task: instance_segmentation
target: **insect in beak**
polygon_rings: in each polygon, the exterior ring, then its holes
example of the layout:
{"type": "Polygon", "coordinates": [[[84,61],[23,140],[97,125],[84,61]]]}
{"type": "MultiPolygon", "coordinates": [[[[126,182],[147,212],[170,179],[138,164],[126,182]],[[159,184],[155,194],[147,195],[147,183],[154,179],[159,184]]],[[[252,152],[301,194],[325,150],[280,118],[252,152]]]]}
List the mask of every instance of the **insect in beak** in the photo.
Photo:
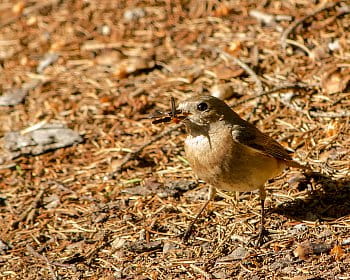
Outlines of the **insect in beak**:
{"type": "Polygon", "coordinates": [[[188,114],[183,113],[182,110],[180,110],[176,109],[175,99],[172,96],[171,99],[171,112],[167,112],[163,113],[164,112],[158,112],[158,114],[152,116],[149,118],[156,119],[152,121],[152,124],[155,124],[169,122],[173,121],[174,123],[178,123],[182,120],[186,118],[188,114]]]}

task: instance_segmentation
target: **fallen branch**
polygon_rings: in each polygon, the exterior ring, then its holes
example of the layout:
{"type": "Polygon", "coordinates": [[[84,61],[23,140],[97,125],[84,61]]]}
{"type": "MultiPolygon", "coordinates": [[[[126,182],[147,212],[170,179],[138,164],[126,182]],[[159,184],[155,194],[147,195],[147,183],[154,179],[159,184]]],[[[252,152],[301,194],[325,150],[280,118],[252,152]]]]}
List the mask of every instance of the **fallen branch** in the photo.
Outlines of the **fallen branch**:
{"type": "Polygon", "coordinates": [[[295,21],[291,24],[290,24],[288,28],[285,29],[281,36],[281,45],[284,50],[289,43],[291,42],[287,40],[290,34],[301,24],[308,19],[313,17],[317,14],[326,10],[331,9],[336,6],[340,2],[335,2],[327,6],[317,9],[308,15],[307,15],[300,19],[295,21]]]}
{"type": "Polygon", "coordinates": [[[310,118],[310,117],[323,118],[343,118],[350,117],[350,112],[347,111],[343,112],[317,112],[305,110],[302,108],[296,105],[285,101],[280,98],[279,101],[287,107],[297,112],[301,113],[310,118]]]}
{"type": "Polygon", "coordinates": [[[232,108],[243,104],[251,101],[255,99],[275,93],[279,91],[291,89],[305,89],[309,88],[307,86],[299,85],[285,85],[287,86],[282,86],[274,88],[270,90],[259,94],[251,97],[249,98],[236,103],[231,106],[232,108]]]}
{"type": "Polygon", "coordinates": [[[350,117],[350,113],[349,111],[343,112],[314,112],[312,111],[308,113],[313,117],[328,118],[343,118],[350,117]]]}
{"type": "MultiPolygon", "coordinates": [[[[213,50],[216,52],[223,58],[232,60],[243,69],[252,77],[254,81],[256,86],[255,93],[255,97],[260,95],[264,93],[263,85],[262,82],[255,72],[245,63],[239,59],[220,49],[215,47],[205,45],[204,48],[209,50],[213,50]]],[[[248,118],[248,121],[254,112],[255,114],[256,109],[255,107],[248,118]]]]}
{"type": "Polygon", "coordinates": [[[219,54],[220,54],[220,56],[224,58],[233,60],[233,61],[247,72],[253,79],[256,85],[256,93],[259,94],[263,93],[263,87],[262,83],[260,79],[254,71],[245,63],[236,57],[235,57],[224,51],[218,48],[210,46],[204,46],[204,48],[209,50],[213,50],[219,54]]]}
{"type": "Polygon", "coordinates": [[[242,68],[252,77],[255,82],[256,86],[256,93],[259,94],[263,93],[263,87],[262,83],[260,79],[254,71],[245,63],[239,59],[223,51],[220,51],[220,54],[224,57],[232,60],[242,68]]]}
{"type": "Polygon", "coordinates": [[[39,254],[34,248],[29,245],[27,245],[26,248],[29,253],[35,257],[44,261],[47,265],[50,272],[52,276],[52,279],[55,280],[57,279],[56,275],[51,263],[46,256],[39,254]]]}
{"type": "Polygon", "coordinates": [[[42,187],[44,188],[41,188],[28,208],[24,211],[16,221],[12,223],[12,227],[15,228],[17,227],[19,223],[25,220],[28,220],[33,219],[33,211],[38,207],[41,200],[45,192],[47,187],[42,187]]]}
{"type": "Polygon", "coordinates": [[[0,106],[14,106],[20,103],[25,99],[29,92],[30,91],[41,85],[44,82],[38,79],[35,79],[25,84],[20,88],[17,88],[8,90],[2,95],[0,97],[0,106]]]}

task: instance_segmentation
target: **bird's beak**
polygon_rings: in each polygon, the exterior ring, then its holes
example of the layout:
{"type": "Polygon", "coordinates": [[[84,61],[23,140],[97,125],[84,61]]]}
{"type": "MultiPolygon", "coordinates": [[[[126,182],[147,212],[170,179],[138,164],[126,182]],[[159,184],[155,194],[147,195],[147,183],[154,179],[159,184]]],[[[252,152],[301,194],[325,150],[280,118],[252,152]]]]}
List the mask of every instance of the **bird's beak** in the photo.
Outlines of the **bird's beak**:
{"type": "Polygon", "coordinates": [[[188,111],[184,109],[176,109],[175,114],[176,117],[179,117],[183,119],[192,114],[188,111]]]}
{"type": "Polygon", "coordinates": [[[175,112],[174,120],[175,122],[186,121],[191,114],[187,103],[180,103],[176,109],[175,112]]]}
{"type": "Polygon", "coordinates": [[[183,114],[183,110],[179,109],[177,109],[175,110],[167,113],[172,116],[182,115],[183,114]]]}
{"type": "Polygon", "coordinates": [[[189,114],[189,113],[179,109],[176,109],[169,112],[163,113],[161,113],[155,116],[151,116],[151,118],[156,119],[151,122],[154,124],[162,123],[166,122],[169,122],[174,121],[172,122],[178,123],[186,119],[189,114]]]}
{"type": "Polygon", "coordinates": [[[190,115],[190,112],[189,107],[187,103],[180,103],[176,109],[177,110],[175,110],[178,115],[186,116],[186,117],[190,115]]]}
{"type": "Polygon", "coordinates": [[[176,109],[175,105],[175,101],[174,98],[171,98],[171,111],[169,112],[159,113],[159,114],[155,116],[151,116],[151,118],[156,119],[151,122],[154,124],[169,122],[173,122],[178,123],[182,121],[185,121],[190,114],[189,110],[188,105],[187,103],[180,103],[178,107],[176,109]]]}
{"type": "Polygon", "coordinates": [[[173,122],[178,123],[187,119],[187,118],[190,114],[190,113],[184,110],[178,109],[174,110],[171,110],[173,111],[168,114],[171,116],[173,122]]]}

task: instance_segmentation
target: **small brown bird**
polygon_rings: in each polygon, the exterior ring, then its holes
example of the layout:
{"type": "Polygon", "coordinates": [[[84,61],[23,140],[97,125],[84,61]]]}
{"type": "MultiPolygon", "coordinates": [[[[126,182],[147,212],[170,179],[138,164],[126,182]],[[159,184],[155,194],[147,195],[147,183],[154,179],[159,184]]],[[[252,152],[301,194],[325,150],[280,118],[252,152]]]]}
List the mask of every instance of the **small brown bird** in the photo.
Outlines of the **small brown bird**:
{"type": "Polygon", "coordinates": [[[277,142],[257,129],[254,125],[242,119],[223,101],[212,96],[198,95],[181,102],[176,111],[187,117],[182,119],[186,126],[188,133],[185,143],[185,153],[194,173],[210,185],[208,201],[203,206],[196,217],[189,226],[184,236],[184,241],[188,238],[194,223],[216,193],[216,188],[228,191],[251,191],[259,189],[261,202],[261,226],[257,244],[262,244],[264,231],[264,203],[266,195],[264,186],[268,179],[273,178],[287,167],[305,168],[292,159],[288,152],[277,142]]]}

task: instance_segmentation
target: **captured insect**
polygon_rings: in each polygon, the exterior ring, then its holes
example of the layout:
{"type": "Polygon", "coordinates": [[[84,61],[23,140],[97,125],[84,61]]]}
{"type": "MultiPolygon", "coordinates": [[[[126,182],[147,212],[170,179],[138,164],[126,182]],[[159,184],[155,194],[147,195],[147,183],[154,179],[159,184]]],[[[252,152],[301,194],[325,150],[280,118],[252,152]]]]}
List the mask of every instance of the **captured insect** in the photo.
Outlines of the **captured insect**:
{"type": "Polygon", "coordinates": [[[152,121],[152,124],[155,124],[169,122],[174,121],[172,122],[178,123],[183,119],[187,118],[186,117],[185,115],[178,115],[182,113],[181,110],[176,110],[175,98],[171,97],[171,112],[159,112],[155,115],[154,115],[149,118],[156,119],[152,121]]]}

